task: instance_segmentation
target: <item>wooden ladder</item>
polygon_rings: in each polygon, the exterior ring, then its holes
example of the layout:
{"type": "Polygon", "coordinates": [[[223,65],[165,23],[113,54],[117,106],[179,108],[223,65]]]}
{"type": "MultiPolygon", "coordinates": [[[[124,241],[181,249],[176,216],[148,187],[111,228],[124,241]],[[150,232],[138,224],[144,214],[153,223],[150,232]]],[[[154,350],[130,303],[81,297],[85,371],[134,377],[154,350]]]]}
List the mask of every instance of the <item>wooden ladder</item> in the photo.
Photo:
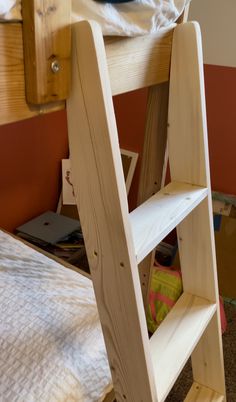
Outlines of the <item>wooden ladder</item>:
{"type": "MultiPolygon", "coordinates": [[[[158,35],[129,39],[113,40],[114,47],[109,51],[109,40],[106,50],[100,27],[94,22],[83,21],[75,25],[73,35],[73,57],[72,94],[67,104],[70,151],[74,187],[105,341],[117,401],[134,402],[164,401],[189,357],[191,356],[194,382],[185,400],[189,402],[225,401],[224,371],[219,313],[219,302],[215,256],[207,140],[207,132],[200,30],[197,23],[184,23],[175,28],[173,38],[169,95],[168,130],[168,144],[171,178],[171,183],[152,196],[135,210],[129,214],[112,99],[112,95],[124,91],[155,84],[155,71],[148,71],[148,61],[152,56],[153,41],[158,40],[158,35]],[[149,340],[138,270],[138,265],[175,226],[177,230],[184,292],[169,314],[149,340]],[[128,43],[132,43],[136,59],[132,58],[128,43]],[[123,70],[116,66],[123,63],[123,70]],[[109,73],[107,63],[109,57],[109,73]],[[137,57],[140,61],[137,67],[137,57]]],[[[157,69],[162,60],[157,60],[157,69]]]]}

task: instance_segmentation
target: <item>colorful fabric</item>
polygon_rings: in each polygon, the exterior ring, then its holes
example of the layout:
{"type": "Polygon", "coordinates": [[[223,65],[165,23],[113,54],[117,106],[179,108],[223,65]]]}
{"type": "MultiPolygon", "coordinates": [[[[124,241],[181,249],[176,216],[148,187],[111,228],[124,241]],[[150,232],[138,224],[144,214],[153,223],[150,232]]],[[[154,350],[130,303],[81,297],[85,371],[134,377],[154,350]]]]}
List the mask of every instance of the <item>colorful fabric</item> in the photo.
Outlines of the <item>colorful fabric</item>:
{"type": "Polygon", "coordinates": [[[164,267],[158,264],[153,267],[152,273],[150,290],[149,297],[149,302],[147,314],[147,320],[148,328],[149,332],[153,333],[164,319],[168,313],[180,296],[183,290],[182,287],[182,280],[180,271],[174,269],[170,267],[164,267]]]}

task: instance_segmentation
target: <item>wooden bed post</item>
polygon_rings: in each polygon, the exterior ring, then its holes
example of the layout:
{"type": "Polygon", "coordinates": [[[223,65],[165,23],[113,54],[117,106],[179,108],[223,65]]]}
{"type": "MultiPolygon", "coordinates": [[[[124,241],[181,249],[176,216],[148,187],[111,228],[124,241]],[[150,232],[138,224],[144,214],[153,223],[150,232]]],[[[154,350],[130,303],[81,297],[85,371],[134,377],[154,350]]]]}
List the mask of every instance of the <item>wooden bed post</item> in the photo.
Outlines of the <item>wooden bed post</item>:
{"type": "Polygon", "coordinates": [[[31,104],[44,104],[61,100],[65,100],[69,96],[71,70],[70,66],[71,52],[71,0],[22,0],[23,28],[23,36],[26,84],[26,94],[27,102],[31,104]]]}

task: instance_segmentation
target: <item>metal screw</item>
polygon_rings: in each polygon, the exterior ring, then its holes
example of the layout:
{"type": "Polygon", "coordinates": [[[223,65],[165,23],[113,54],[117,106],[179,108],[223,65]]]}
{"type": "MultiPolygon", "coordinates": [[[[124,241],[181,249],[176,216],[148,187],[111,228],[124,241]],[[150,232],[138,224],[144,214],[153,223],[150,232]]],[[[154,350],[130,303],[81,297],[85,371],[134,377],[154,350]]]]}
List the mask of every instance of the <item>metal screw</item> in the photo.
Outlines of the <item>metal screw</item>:
{"type": "Polygon", "coordinates": [[[58,60],[54,60],[51,64],[51,68],[52,72],[56,74],[57,73],[60,71],[60,64],[58,60]]]}

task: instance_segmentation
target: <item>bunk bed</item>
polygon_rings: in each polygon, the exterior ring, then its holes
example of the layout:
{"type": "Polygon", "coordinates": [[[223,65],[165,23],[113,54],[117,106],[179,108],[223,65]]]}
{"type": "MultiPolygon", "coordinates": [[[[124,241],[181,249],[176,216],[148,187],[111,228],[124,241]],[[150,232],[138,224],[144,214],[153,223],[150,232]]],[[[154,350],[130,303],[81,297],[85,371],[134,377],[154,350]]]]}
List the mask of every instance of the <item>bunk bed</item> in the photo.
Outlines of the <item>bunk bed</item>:
{"type": "MultiPolygon", "coordinates": [[[[153,10],[153,5],[147,13],[147,26],[143,23],[143,18],[138,17],[137,24],[132,23],[132,17],[136,18],[141,15],[139,9],[134,13],[123,11],[124,15],[128,15],[127,20],[116,22],[120,11],[119,7],[125,8],[129,5],[111,6],[113,11],[107,10],[112,17],[112,24],[108,25],[109,19],[105,19],[106,14],[101,5],[92,0],[73,3],[75,11],[71,12],[71,2],[62,3],[58,11],[54,6],[53,11],[44,16],[43,22],[39,22],[34,13],[36,8],[40,9],[40,2],[24,1],[21,13],[21,1],[17,0],[9,1],[1,0],[0,8],[1,82],[1,108],[0,112],[1,124],[5,124],[65,108],[65,100],[68,95],[70,87],[70,24],[83,18],[97,19],[105,26],[103,30],[106,35],[110,34],[114,36],[130,34],[130,35],[145,34],[154,31],[153,21],[157,25],[157,11],[153,10]],[[61,65],[60,74],[55,74],[51,68],[54,54],[61,65]],[[32,91],[32,79],[39,94],[37,99],[29,92],[32,91]],[[40,32],[44,31],[43,40],[40,32]],[[22,20],[24,16],[24,23],[22,29],[22,20]],[[50,32],[54,32],[53,40],[50,32]],[[33,28],[32,22],[34,20],[35,28],[33,28]],[[36,39],[37,45],[33,45],[36,39]],[[50,81],[49,85],[44,81],[50,81]],[[96,13],[92,11],[95,7],[96,13]]],[[[171,41],[171,35],[164,35],[165,39],[164,50],[165,58],[161,65],[162,77],[158,80],[161,82],[166,81],[169,69],[169,60],[171,41]]],[[[169,24],[173,22],[183,9],[186,0],[180,0],[177,7],[170,6],[169,15],[169,24]]],[[[159,23],[160,27],[168,26],[168,8],[166,4],[162,13],[159,6],[160,1],[156,0],[158,13],[163,14],[159,23]]],[[[46,2],[41,7],[50,8],[50,2],[46,2]]],[[[134,11],[138,7],[135,4],[134,11]]]]}
{"type": "MultiPolygon", "coordinates": [[[[120,260],[121,273],[101,269],[97,249],[93,248],[90,262],[101,324],[99,320],[92,283],[82,272],[64,268],[60,262],[51,259],[6,233],[0,232],[1,245],[0,258],[2,320],[1,329],[1,356],[0,375],[3,380],[0,389],[1,397],[6,400],[29,401],[110,401],[114,400],[113,384],[117,401],[163,401],[173,383],[172,379],[160,398],[156,397],[145,344],[147,337],[143,314],[138,319],[136,302],[142,304],[137,276],[132,278],[125,268],[126,261],[120,260]],[[112,293],[109,289],[109,280],[113,292],[116,280],[118,290],[127,286],[126,293],[122,291],[120,297],[124,296],[127,309],[124,324],[120,320],[116,304],[109,312],[108,304],[112,301],[112,293]],[[137,291],[130,285],[132,280],[136,281],[137,291]],[[134,357],[134,361],[128,361],[130,356],[134,357]],[[142,361],[144,369],[138,367],[142,361]],[[108,316],[113,312],[117,317],[108,316]]],[[[65,108],[65,100],[70,93],[70,7],[64,3],[62,13],[56,6],[60,2],[43,2],[54,13],[60,12],[53,20],[44,13],[44,25],[37,25],[34,14],[39,13],[39,1],[24,0],[23,13],[23,25],[18,21],[0,23],[0,99],[1,103],[0,125],[65,108]],[[42,26],[48,28],[42,41],[42,26]],[[58,38],[51,39],[57,30],[58,38]]],[[[174,26],[166,23],[164,28],[144,36],[137,36],[130,41],[125,37],[117,38],[116,33],[104,39],[113,95],[134,90],[138,86],[153,86],[149,91],[148,115],[138,201],[140,204],[161,187],[165,162],[168,98],[168,86],[172,41],[174,26]],[[155,135],[158,130],[162,132],[161,136],[155,135]],[[141,60],[144,70],[140,71],[141,60]],[[127,57],[132,50],[132,57],[127,57]],[[147,170],[151,163],[151,170],[147,170]]],[[[213,391],[196,384],[185,401],[199,400],[224,401],[224,384],[222,378],[222,354],[212,360],[218,375],[212,379],[207,370],[207,384],[214,383],[213,391]]],[[[73,168],[77,169],[75,151],[79,141],[73,136],[74,128],[77,123],[75,119],[76,84],[73,80],[72,93],[68,101],[69,128],[72,132],[70,143],[73,168]]],[[[140,265],[140,275],[144,304],[146,303],[150,266],[153,254],[146,253],[146,257],[140,265]]],[[[91,44],[91,31],[95,41],[101,41],[100,28],[96,25],[81,24],[78,30],[80,37],[91,44]]],[[[90,244],[91,223],[86,210],[82,217],[82,227],[90,244]]],[[[215,313],[215,305],[207,307],[208,322],[215,313]]],[[[78,50],[74,49],[72,72],[76,67],[78,50]]],[[[96,73],[93,79],[94,88],[88,86],[89,92],[93,90],[100,81],[100,76],[96,82],[96,73]]],[[[93,226],[96,236],[100,229],[93,226]]],[[[85,115],[81,114],[82,128],[85,115]]],[[[99,103],[99,90],[95,91],[99,103]]],[[[214,337],[214,347],[219,340],[214,337]]],[[[75,182],[76,194],[79,184],[75,182]]],[[[98,250],[101,246],[96,238],[98,250]]],[[[115,224],[120,223],[117,215],[115,224]]],[[[116,193],[116,187],[110,189],[116,193]]]]}

